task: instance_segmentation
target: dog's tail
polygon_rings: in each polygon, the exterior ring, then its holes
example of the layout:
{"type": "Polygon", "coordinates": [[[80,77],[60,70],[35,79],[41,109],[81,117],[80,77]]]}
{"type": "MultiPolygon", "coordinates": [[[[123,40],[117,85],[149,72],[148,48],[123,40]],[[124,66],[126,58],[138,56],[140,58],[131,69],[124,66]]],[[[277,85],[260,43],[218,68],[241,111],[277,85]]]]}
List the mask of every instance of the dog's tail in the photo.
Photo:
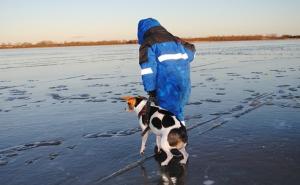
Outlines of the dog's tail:
{"type": "Polygon", "coordinates": [[[176,128],[171,130],[168,135],[168,141],[170,146],[173,147],[177,147],[175,148],[180,149],[185,146],[183,145],[186,144],[188,140],[187,132],[185,127],[183,126],[179,127],[181,128],[176,128]]]}

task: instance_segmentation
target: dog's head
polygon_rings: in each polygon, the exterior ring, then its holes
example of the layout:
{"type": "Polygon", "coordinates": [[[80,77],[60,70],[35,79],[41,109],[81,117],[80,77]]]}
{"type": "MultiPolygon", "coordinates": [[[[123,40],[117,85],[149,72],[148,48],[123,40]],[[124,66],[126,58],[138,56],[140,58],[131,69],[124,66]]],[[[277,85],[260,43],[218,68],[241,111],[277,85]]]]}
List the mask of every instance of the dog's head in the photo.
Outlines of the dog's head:
{"type": "Polygon", "coordinates": [[[134,111],[134,108],[138,106],[143,100],[148,100],[144,97],[140,96],[135,97],[133,96],[125,96],[121,98],[126,101],[128,106],[128,109],[126,109],[130,112],[134,111]]]}

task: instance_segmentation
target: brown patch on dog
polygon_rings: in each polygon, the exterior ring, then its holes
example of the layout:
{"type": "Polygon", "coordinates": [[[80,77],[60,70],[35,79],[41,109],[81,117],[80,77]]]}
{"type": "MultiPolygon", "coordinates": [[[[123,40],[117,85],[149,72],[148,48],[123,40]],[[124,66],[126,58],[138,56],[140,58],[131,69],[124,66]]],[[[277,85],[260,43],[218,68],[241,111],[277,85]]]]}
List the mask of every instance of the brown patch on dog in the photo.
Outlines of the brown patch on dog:
{"type": "Polygon", "coordinates": [[[175,148],[179,149],[183,148],[185,143],[187,143],[187,135],[185,127],[180,127],[182,128],[176,128],[171,130],[168,135],[168,142],[171,147],[177,147],[175,148]]]}
{"type": "Polygon", "coordinates": [[[133,111],[136,103],[136,98],[132,96],[125,96],[121,98],[123,99],[127,102],[128,106],[128,109],[130,112],[133,111]]]}
{"type": "Polygon", "coordinates": [[[175,147],[176,147],[176,145],[180,142],[180,138],[178,134],[174,133],[172,133],[170,132],[168,136],[168,142],[170,146],[175,147]]]}
{"type": "Polygon", "coordinates": [[[135,98],[132,96],[124,96],[120,98],[124,99],[123,100],[127,101],[132,98],[135,98]]]}
{"type": "Polygon", "coordinates": [[[181,149],[184,147],[185,147],[185,143],[180,140],[177,144],[176,147],[176,148],[180,150],[181,149]]]}

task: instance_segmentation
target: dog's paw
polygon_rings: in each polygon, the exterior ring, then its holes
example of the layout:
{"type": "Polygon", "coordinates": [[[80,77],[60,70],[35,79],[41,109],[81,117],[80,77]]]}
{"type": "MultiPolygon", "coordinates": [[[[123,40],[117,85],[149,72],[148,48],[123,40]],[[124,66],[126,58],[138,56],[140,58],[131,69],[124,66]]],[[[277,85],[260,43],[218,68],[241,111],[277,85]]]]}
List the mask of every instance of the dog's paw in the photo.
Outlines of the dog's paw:
{"type": "Polygon", "coordinates": [[[187,161],[187,159],[182,159],[182,161],[181,159],[179,163],[182,165],[186,165],[187,161]]]}
{"type": "Polygon", "coordinates": [[[162,152],[162,150],[157,150],[156,149],[155,154],[161,154],[162,152]]]}
{"type": "Polygon", "coordinates": [[[154,152],[156,154],[161,154],[163,152],[161,148],[159,148],[156,146],[155,145],[154,152]]]}
{"type": "Polygon", "coordinates": [[[144,153],[146,148],[143,144],[140,149],[140,154],[143,155],[144,155],[144,153]]]}
{"type": "Polygon", "coordinates": [[[159,154],[162,152],[160,148],[158,148],[157,151],[158,155],[159,154]]]}
{"type": "Polygon", "coordinates": [[[161,163],[162,168],[163,166],[167,166],[168,165],[168,161],[165,161],[161,163]]]}

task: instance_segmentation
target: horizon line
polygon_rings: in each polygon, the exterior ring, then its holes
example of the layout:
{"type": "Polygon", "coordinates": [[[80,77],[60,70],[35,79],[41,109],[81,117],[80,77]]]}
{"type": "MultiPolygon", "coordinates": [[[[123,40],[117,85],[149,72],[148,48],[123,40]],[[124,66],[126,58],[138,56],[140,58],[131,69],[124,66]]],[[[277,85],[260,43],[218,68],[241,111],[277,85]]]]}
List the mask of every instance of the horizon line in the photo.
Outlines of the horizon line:
{"type": "MultiPolygon", "coordinates": [[[[90,39],[84,40],[68,40],[60,41],[53,39],[43,39],[35,41],[11,41],[1,42],[0,40],[0,45],[6,44],[9,45],[9,44],[14,45],[25,43],[37,44],[37,43],[46,41],[58,43],[71,42],[101,42],[120,41],[134,41],[138,40],[136,38],[132,39],[125,39],[119,38],[121,39],[100,39],[102,40],[97,39],[89,40],[90,39]]],[[[278,37],[291,36],[295,37],[300,36],[300,34],[282,34],[274,33],[270,33],[268,34],[225,34],[222,35],[222,34],[206,36],[198,36],[186,37],[184,36],[179,38],[181,38],[186,40],[193,39],[203,39],[217,37],[251,37],[255,36],[272,37],[278,37]]]]}
{"type": "MultiPolygon", "coordinates": [[[[0,43],[0,49],[26,48],[52,47],[58,47],[81,46],[85,46],[108,45],[115,45],[134,44],[138,44],[137,39],[124,40],[119,40],[115,39],[117,40],[111,40],[89,41],[63,41],[59,42],[48,40],[44,40],[33,43],[29,42],[17,42],[12,44],[10,43],[0,43]]],[[[300,35],[292,35],[286,34],[282,35],[272,34],[261,35],[258,34],[254,35],[227,35],[219,36],[197,37],[190,37],[186,38],[182,37],[183,40],[190,42],[201,42],[222,41],[242,41],[265,40],[273,40],[296,39],[300,39],[300,35]]]]}

